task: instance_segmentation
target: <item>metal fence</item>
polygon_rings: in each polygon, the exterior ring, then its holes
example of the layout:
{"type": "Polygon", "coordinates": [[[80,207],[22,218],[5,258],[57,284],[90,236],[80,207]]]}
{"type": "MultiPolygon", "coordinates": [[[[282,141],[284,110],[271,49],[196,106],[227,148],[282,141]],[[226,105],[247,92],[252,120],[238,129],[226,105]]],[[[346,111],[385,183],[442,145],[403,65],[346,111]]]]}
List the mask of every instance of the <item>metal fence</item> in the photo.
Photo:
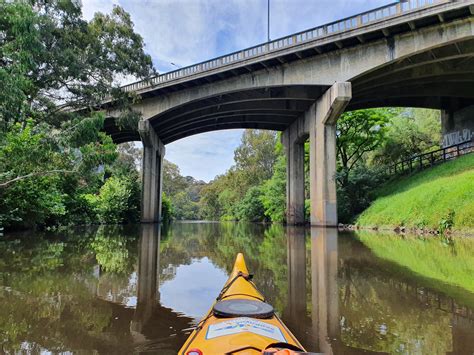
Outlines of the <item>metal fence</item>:
{"type": "Polygon", "coordinates": [[[409,12],[436,5],[452,2],[456,0],[400,0],[400,1],[346,18],[268,42],[226,55],[222,56],[200,63],[185,67],[156,76],[148,80],[136,82],[122,87],[123,90],[127,92],[140,90],[149,86],[153,86],[219,68],[265,54],[274,52],[317,39],[320,39],[338,33],[359,28],[380,21],[405,14],[409,12]]]}
{"type": "Polygon", "coordinates": [[[449,160],[455,159],[461,156],[474,152],[474,140],[473,140],[450,146],[437,150],[415,156],[409,159],[398,162],[390,166],[387,170],[388,175],[400,175],[424,169],[449,160]]]}

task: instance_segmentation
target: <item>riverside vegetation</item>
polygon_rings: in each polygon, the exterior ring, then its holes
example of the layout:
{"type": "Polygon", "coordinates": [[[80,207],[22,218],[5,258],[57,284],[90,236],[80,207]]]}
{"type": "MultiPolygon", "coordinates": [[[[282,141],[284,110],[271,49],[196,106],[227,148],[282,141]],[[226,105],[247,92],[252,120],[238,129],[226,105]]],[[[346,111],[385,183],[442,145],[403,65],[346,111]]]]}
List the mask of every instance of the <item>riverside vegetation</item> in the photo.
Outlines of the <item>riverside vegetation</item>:
{"type": "MultiPolygon", "coordinates": [[[[130,104],[139,98],[121,91],[119,78],[128,77],[147,78],[155,73],[150,57],[143,51],[143,39],[135,33],[130,15],[117,5],[110,14],[97,13],[90,22],[82,19],[80,3],[70,1],[21,1],[9,2],[0,0],[0,226],[7,229],[48,228],[64,225],[99,223],[134,223],[139,219],[140,178],[137,166],[141,158],[141,151],[131,144],[116,145],[102,131],[105,116],[93,110],[105,97],[112,96],[124,114],[117,120],[120,127],[135,127],[140,117],[130,109],[130,104]]],[[[246,130],[234,154],[235,165],[209,183],[182,176],[174,163],[164,161],[164,179],[163,214],[165,219],[202,219],[262,222],[285,222],[286,162],[285,153],[277,132],[246,130]]],[[[337,181],[340,222],[353,223],[375,198],[396,190],[396,183],[382,187],[387,178],[384,174],[385,168],[396,161],[438,148],[441,139],[439,111],[387,108],[355,111],[344,113],[337,123],[337,181]]],[[[383,223],[397,225],[422,224],[432,228],[439,225],[446,229],[459,226],[472,227],[462,221],[472,220],[472,214],[452,213],[448,203],[431,204],[431,208],[440,210],[427,219],[405,213],[402,220],[387,220],[383,223]]],[[[378,224],[383,222],[369,220],[367,211],[358,221],[362,223],[378,224]]],[[[369,211],[379,211],[383,203],[378,201],[369,211]]],[[[461,200],[469,198],[469,186],[467,192],[460,195],[461,200]]],[[[306,174],[308,174],[308,150],[306,146],[306,174]]],[[[391,214],[397,214],[394,203],[391,214]]],[[[410,181],[402,178],[400,184],[410,181]]],[[[401,199],[397,206],[405,205],[401,199]]],[[[473,166],[466,163],[466,170],[473,166]]],[[[310,207],[307,200],[307,214],[310,207]]]]}
{"type": "Polygon", "coordinates": [[[112,97],[123,109],[124,114],[118,119],[121,127],[136,126],[139,117],[129,110],[129,105],[136,98],[121,91],[118,79],[128,76],[146,78],[154,74],[151,58],[143,52],[143,39],[134,32],[130,15],[116,5],[110,14],[96,13],[90,22],[82,19],[80,1],[8,1],[0,0],[0,226],[9,229],[16,229],[96,222],[113,223],[138,220],[139,206],[139,183],[133,157],[133,146],[117,148],[110,138],[102,132],[105,117],[93,109],[107,97],[112,97]]]}

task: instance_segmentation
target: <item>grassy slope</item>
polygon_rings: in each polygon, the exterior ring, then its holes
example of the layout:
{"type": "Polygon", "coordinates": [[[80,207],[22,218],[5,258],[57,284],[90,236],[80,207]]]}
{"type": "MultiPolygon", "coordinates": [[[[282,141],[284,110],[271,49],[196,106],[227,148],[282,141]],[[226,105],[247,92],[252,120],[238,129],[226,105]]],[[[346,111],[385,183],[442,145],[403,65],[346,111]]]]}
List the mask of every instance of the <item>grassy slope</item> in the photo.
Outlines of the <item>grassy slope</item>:
{"type": "Polygon", "coordinates": [[[357,224],[364,226],[397,226],[438,228],[440,221],[447,216],[450,210],[454,211],[454,230],[474,230],[474,153],[452,161],[410,176],[399,178],[382,187],[376,191],[377,198],[368,209],[363,212],[357,219],[357,224]]]}

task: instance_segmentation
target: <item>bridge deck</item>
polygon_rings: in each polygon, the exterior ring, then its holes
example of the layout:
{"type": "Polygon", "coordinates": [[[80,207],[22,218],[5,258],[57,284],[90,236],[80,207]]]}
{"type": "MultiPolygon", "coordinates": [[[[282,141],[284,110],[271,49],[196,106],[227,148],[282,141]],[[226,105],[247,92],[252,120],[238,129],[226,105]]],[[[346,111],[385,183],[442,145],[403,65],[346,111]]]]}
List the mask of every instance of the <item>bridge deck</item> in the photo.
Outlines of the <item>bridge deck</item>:
{"type": "MultiPolygon", "coordinates": [[[[133,91],[142,94],[176,85],[186,87],[190,81],[195,81],[199,84],[215,81],[209,77],[224,78],[258,70],[290,61],[347,47],[421,27],[465,15],[466,5],[474,4],[473,0],[402,0],[397,2],[330,23],[326,24],[258,45],[159,75],[148,80],[139,81],[122,87],[124,91],[129,92],[133,91]]],[[[470,12],[474,11],[471,5],[470,12]]]]}

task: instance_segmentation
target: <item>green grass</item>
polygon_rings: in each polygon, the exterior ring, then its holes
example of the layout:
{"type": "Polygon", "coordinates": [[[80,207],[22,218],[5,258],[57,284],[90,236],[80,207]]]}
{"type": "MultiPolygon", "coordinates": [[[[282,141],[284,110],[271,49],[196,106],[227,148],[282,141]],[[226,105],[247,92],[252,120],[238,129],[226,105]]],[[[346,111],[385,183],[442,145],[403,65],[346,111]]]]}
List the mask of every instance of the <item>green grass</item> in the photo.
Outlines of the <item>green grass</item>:
{"type": "Polygon", "coordinates": [[[370,207],[359,216],[356,223],[362,226],[394,227],[399,226],[422,228],[438,229],[440,222],[449,215],[450,211],[454,211],[453,226],[453,231],[474,230],[474,153],[449,162],[445,163],[413,175],[399,178],[386,184],[375,192],[377,197],[370,207]]]}

